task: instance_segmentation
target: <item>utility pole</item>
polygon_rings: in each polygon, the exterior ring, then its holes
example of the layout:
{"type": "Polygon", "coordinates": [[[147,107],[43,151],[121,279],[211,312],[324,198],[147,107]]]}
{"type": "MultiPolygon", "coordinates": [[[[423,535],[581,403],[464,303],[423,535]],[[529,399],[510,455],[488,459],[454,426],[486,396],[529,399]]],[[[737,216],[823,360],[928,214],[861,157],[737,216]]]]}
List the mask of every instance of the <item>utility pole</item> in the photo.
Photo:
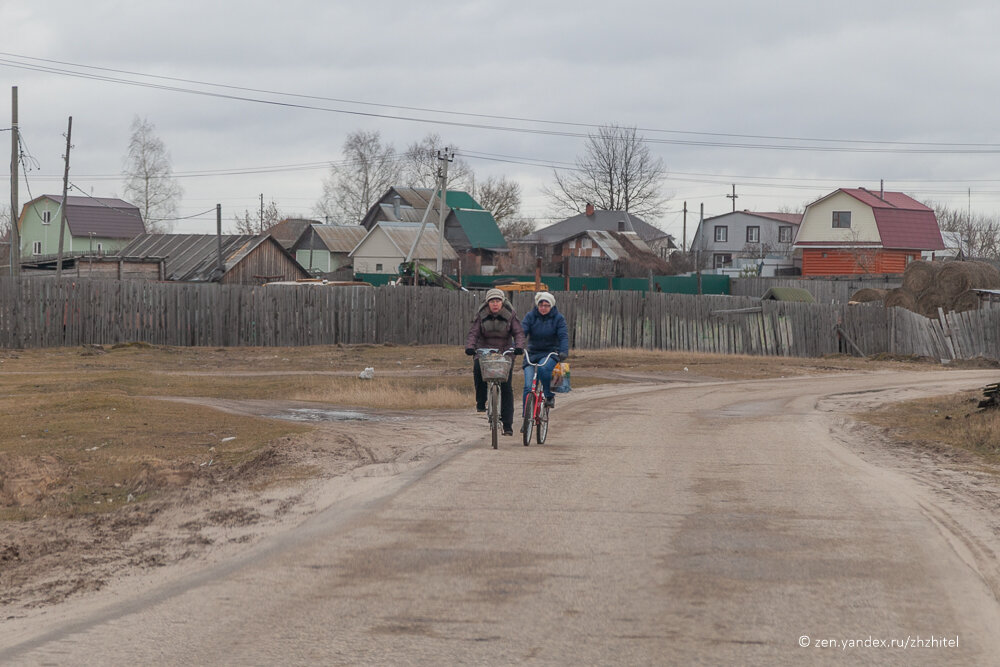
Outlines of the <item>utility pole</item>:
{"type": "Polygon", "coordinates": [[[216,207],[217,237],[217,270],[219,271],[220,281],[220,285],[225,271],[222,246],[222,218],[221,203],[217,203],[216,207]]]}
{"type": "Polygon", "coordinates": [[[447,182],[448,165],[454,158],[454,154],[446,147],[443,152],[438,150],[437,154],[437,158],[440,162],[439,173],[441,181],[440,190],[439,228],[438,227],[439,238],[436,269],[439,274],[443,272],[443,254],[444,228],[446,217],[446,204],[447,182]]]}
{"type": "Polygon", "coordinates": [[[260,195],[260,220],[259,233],[263,235],[264,215],[264,207],[263,192],[260,195]]]}
{"type": "Polygon", "coordinates": [[[687,203],[685,200],[683,207],[683,214],[682,237],[682,252],[686,252],[686,230],[687,208],[687,203]]]}
{"type": "Polygon", "coordinates": [[[67,195],[68,189],[68,177],[70,160],[72,117],[70,116],[68,120],[68,128],[66,136],[67,140],[65,158],[64,177],[61,208],[57,263],[56,275],[57,279],[62,278],[62,270],[64,243],[64,234],[66,223],[67,195]]]}
{"type": "Polygon", "coordinates": [[[9,253],[10,274],[13,278],[19,274],[20,262],[20,237],[18,225],[18,186],[19,182],[18,173],[20,151],[19,146],[18,113],[18,86],[12,86],[12,142],[11,165],[11,212],[9,242],[10,240],[9,253]]]}
{"type": "Polygon", "coordinates": [[[739,197],[736,193],[736,187],[734,183],[732,186],[732,195],[725,195],[732,200],[732,211],[735,212],[736,199],[739,197]]]}

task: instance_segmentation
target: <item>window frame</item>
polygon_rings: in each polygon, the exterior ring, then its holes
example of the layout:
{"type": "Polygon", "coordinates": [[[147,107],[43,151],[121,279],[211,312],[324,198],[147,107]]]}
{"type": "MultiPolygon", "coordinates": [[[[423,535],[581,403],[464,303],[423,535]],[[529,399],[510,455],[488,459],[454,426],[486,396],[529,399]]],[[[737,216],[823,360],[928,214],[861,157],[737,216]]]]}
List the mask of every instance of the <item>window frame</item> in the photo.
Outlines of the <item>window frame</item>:
{"type": "Polygon", "coordinates": [[[778,227],[778,243],[793,243],[794,236],[791,225],[783,225],[778,227]],[[784,237],[787,235],[787,238],[784,237]]]}
{"type": "Polygon", "coordinates": [[[728,225],[715,225],[713,234],[714,242],[719,243],[724,243],[728,242],[728,225]]]}
{"type": "Polygon", "coordinates": [[[851,229],[851,211],[832,211],[832,228],[837,229],[851,229]],[[846,225],[844,223],[846,218],[846,225]]]}
{"type": "Polygon", "coordinates": [[[38,256],[42,255],[42,241],[34,241],[32,247],[32,256],[38,256]]]}
{"type": "Polygon", "coordinates": [[[41,220],[43,225],[47,225],[51,224],[51,211],[46,210],[41,213],[41,220]]]}
{"type": "Polygon", "coordinates": [[[746,242],[749,243],[760,244],[760,225],[748,225],[746,228],[746,242]],[[755,238],[751,238],[751,232],[757,232],[754,234],[755,238]]]}
{"type": "Polygon", "coordinates": [[[713,269],[717,269],[724,268],[732,265],[732,253],[715,253],[713,256],[713,269]]]}

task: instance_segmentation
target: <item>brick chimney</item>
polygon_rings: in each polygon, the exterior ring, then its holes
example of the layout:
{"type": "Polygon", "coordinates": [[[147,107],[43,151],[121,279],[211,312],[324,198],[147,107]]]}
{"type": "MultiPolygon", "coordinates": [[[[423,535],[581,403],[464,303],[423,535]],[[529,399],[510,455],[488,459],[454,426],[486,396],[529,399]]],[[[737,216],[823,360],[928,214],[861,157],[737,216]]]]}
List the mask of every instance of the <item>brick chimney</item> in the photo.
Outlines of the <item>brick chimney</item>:
{"type": "Polygon", "coordinates": [[[585,212],[586,216],[591,217],[594,215],[594,207],[591,203],[587,202],[585,212]]]}

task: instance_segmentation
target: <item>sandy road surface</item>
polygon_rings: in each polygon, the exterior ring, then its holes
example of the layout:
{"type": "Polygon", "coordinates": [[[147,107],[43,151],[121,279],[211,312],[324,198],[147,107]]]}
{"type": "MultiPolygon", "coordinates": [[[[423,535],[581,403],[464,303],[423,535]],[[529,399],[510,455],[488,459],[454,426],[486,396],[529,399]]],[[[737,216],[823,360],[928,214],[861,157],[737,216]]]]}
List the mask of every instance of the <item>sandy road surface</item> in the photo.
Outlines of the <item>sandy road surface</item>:
{"type": "Polygon", "coordinates": [[[189,569],[133,596],[124,589],[93,602],[5,623],[0,638],[0,664],[510,664],[992,664],[1000,651],[1000,613],[995,481],[942,463],[888,450],[851,427],[844,414],[874,402],[973,388],[993,379],[993,372],[893,373],[761,381],[594,388],[559,403],[548,445],[525,448],[506,437],[499,451],[489,450],[484,436],[446,448],[424,461],[386,476],[356,479],[302,524],[200,570],[189,569]],[[822,641],[907,641],[911,648],[818,646],[822,641]],[[919,645],[933,637],[957,647],[919,645]]]}

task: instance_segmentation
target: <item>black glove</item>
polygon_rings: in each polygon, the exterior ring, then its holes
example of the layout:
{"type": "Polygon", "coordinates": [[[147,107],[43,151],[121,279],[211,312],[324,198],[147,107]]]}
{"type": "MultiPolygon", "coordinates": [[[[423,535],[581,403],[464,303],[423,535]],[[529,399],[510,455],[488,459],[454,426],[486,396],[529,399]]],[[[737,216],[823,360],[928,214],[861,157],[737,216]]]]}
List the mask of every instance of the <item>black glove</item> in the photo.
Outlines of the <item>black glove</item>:
{"type": "Polygon", "coordinates": [[[513,352],[515,356],[519,356],[524,354],[524,352],[523,348],[515,347],[513,352]]]}
{"type": "Polygon", "coordinates": [[[558,357],[560,361],[564,361],[568,358],[569,354],[560,352],[558,356],[558,357]]]}
{"type": "Polygon", "coordinates": [[[476,352],[475,348],[466,348],[465,350],[465,354],[469,356],[473,356],[477,353],[476,352]]]}

